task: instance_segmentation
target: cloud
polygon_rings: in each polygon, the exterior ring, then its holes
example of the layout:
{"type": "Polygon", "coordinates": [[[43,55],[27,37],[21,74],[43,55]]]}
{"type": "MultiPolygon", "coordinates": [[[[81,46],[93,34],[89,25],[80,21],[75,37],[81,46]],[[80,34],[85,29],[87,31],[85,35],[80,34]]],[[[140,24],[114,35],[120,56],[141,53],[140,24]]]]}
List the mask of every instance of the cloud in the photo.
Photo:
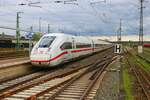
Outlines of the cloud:
{"type": "MultiPolygon", "coordinates": [[[[79,5],[65,4],[56,4],[49,1],[51,0],[32,0],[32,2],[36,2],[39,1],[42,3],[37,5],[43,7],[41,8],[37,7],[21,6],[17,5],[20,3],[29,3],[25,0],[1,0],[0,4],[1,6],[0,12],[1,10],[0,19],[0,26],[4,26],[13,27],[15,28],[16,24],[16,12],[21,11],[25,13],[19,15],[21,16],[20,20],[20,27],[24,29],[29,29],[30,26],[33,26],[34,31],[38,31],[39,25],[39,19],[41,16],[42,32],[47,32],[47,25],[50,24],[51,26],[51,31],[53,32],[57,32],[61,31],[74,34],[74,33],[86,35],[86,34],[91,35],[107,34],[108,35],[112,34],[116,34],[117,30],[119,26],[119,18],[123,19],[123,33],[126,34],[138,34],[139,20],[138,0],[135,2],[136,1],[126,0],[107,0],[107,3],[99,3],[91,5],[90,6],[90,2],[96,2],[101,0],[78,0],[79,5]]],[[[144,12],[144,31],[147,35],[150,31],[149,27],[150,23],[150,8],[148,7],[147,7],[144,12]]],[[[9,34],[15,34],[14,31],[9,30],[9,34]]],[[[5,30],[0,29],[1,32],[5,30]]]]}

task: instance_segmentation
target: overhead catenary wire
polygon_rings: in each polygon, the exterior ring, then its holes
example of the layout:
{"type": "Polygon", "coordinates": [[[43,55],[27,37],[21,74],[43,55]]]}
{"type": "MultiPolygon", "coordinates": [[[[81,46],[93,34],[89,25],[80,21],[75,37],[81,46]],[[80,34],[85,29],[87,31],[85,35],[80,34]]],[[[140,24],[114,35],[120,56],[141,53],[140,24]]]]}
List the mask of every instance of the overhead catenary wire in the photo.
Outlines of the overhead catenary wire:
{"type": "MultiPolygon", "coordinates": [[[[98,20],[97,19],[106,24],[118,24],[117,21],[113,20],[109,20],[109,16],[111,15],[107,15],[107,12],[105,13],[100,14],[98,10],[94,5],[89,5],[91,6],[91,10],[90,8],[83,7],[85,6],[83,5],[79,2],[81,0],[78,0],[79,4],[78,5],[74,5],[72,6],[78,7],[84,12],[91,16],[95,16],[96,17],[92,19],[94,20],[98,20]]],[[[65,22],[63,23],[67,22],[73,24],[73,26],[79,27],[84,29],[87,30],[83,24],[87,24],[89,22],[85,23],[81,23],[81,25],[76,24],[79,23],[71,20],[69,20],[65,18],[63,20],[63,15],[60,14],[51,10],[51,9],[46,8],[41,4],[49,4],[55,2],[54,1],[55,0],[50,0],[49,2],[45,1],[47,2],[41,0],[37,0],[39,3],[40,1],[40,6],[42,6],[42,8],[37,8],[40,9],[44,9],[42,10],[49,13],[49,15],[56,16],[58,17],[55,19],[60,19],[60,21],[64,21],[61,23],[65,22]],[[49,11],[44,10],[46,9],[49,11]],[[52,2],[50,1],[52,1],[54,2],[52,2]]],[[[48,17],[45,17],[43,13],[42,18],[42,20],[46,21],[43,23],[47,23],[48,25],[49,21],[48,17]]],[[[35,21],[37,18],[37,21],[39,17],[42,17],[40,16],[33,17],[32,13],[31,15],[30,13],[29,19],[31,19],[31,16],[35,21]]],[[[25,1],[30,1],[26,3],[31,3],[31,2],[35,3],[31,0],[27,0],[25,1]]],[[[27,12],[23,15],[28,17],[29,13],[28,15],[28,12],[27,12]]],[[[95,24],[93,23],[89,23],[93,25],[95,24]]],[[[126,18],[126,20],[124,19],[126,22],[127,20],[126,18]]],[[[71,13],[73,12],[68,12],[71,13]]],[[[30,23],[25,23],[28,24],[30,23]]],[[[65,0],[61,0],[63,1],[65,0]]],[[[46,28],[47,30],[47,27],[46,28]]]]}
{"type": "MultiPolygon", "coordinates": [[[[57,15],[60,20],[68,22],[74,25],[76,25],[77,28],[81,28],[82,27],[84,29],[82,25],[78,25],[75,23],[71,21],[66,20],[60,17],[61,16],[53,12],[48,9],[42,7],[41,9],[43,9],[47,11],[48,13],[51,13],[55,15],[56,17],[57,15]]],[[[50,14],[50,15],[51,15],[52,14],[50,14]]]]}
{"type": "MultiPolygon", "coordinates": [[[[85,11],[85,8],[79,5],[76,5],[82,9],[84,9],[84,13],[86,10],[86,14],[87,12],[88,14],[93,16],[94,12],[88,12],[90,11],[86,9],[85,11]]],[[[47,9],[46,8],[47,11],[56,15],[57,16],[59,15],[55,13],[54,13],[51,11],[47,9]]],[[[41,8],[45,10],[45,8],[41,7],[41,8]]],[[[99,20],[102,21],[102,19],[99,20]]],[[[63,18],[63,20],[64,20],[64,19],[63,18]]]]}
{"type": "MultiPolygon", "coordinates": [[[[54,15],[58,16],[56,13],[50,12],[51,13],[54,15]]],[[[78,1],[76,0],[66,0],[69,1],[78,1]]],[[[33,3],[31,1],[27,0],[28,2],[33,3]]],[[[89,15],[91,15],[90,13],[89,15]]],[[[42,9],[43,9],[43,8],[42,7],[42,9]]],[[[92,13],[92,15],[93,15],[93,14],[92,13]]],[[[60,15],[59,14],[59,16],[60,16],[60,15]]],[[[61,19],[61,18],[60,17],[60,19],[61,19]]],[[[64,19],[63,18],[63,20],[64,20],[64,19]]],[[[72,22],[71,21],[71,23],[72,23],[72,22]]]]}
{"type": "MultiPolygon", "coordinates": [[[[52,13],[54,15],[59,16],[61,16],[56,14],[57,13],[49,12],[52,13]]],[[[83,28],[82,24],[80,27],[79,25],[80,29],[82,25],[83,28]]],[[[72,23],[74,22],[69,22],[72,23]]],[[[89,15],[91,15],[90,13],[89,15]]],[[[42,7],[42,9],[43,9],[43,8],[42,7]]],[[[93,14],[92,13],[92,15],[93,15],[93,14]]],[[[61,20],[61,17],[60,18],[61,20]]],[[[63,18],[63,20],[64,20],[64,19],[63,18]]],[[[74,23],[74,25],[75,25],[75,24],[74,23]]]]}
{"type": "Polygon", "coordinates": [[[99,15],[99,14],[94,7],[94,6],[91,5],[91,7],[95,13],[96,15],[97,16],[101,18],[99,18],[102,22],[107,23],[109,23],[107,21],[102,18],[103,17],[99,15]]]}
{"type": "MultiPolygon", "coordinates": [[[[76,0],[64,0],[68,2],[71,1],[78,1],[76,0]]],[[[56,15],[56,14],[51,11],[50,13],[52,13],[56,15]]],[[[85,10],[83,7],[79,6],[81,8],[85,10]]],[[[51,10],[44,9],[47,10],[49,12],[51,10]]],[[[43,7],[40,8],[45,9],[43,7]]],[[[92,14],[93,16],[93,11],[92,14]]],[[[90,13],[89,15],[91,15],[90,13]]],[[[89,11],[88,12],[89,14],[89,11]]],[[[104,20],[103,19],[103,21],[104,21],[104,20]]]]}

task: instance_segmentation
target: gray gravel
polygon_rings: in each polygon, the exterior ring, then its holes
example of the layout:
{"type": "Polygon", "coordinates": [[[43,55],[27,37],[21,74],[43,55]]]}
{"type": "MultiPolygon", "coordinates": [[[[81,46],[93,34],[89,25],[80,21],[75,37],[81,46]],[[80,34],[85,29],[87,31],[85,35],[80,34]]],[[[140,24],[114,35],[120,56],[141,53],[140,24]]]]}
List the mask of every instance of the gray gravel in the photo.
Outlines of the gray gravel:
{"type": "Polygon", "coordinates": [[[119,67],[120,63],[119,65],[119,61],[117,58],[117,61],[112,64],[108,69],[108,71],[105,76],[102,83],[100,85],[99,90],[98,88],[97,93],[94,99],[95,100],[118,100],[119,88],[120,78],[119,69],[120,69],[119,67]]]}

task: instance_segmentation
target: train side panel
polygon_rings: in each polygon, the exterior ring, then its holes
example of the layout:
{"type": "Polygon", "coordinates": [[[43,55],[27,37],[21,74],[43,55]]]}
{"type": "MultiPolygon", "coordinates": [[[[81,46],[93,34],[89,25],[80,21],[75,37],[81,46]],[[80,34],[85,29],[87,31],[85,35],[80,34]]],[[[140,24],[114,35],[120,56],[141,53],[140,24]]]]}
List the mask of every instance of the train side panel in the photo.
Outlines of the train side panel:
{"type": "Polygon", "coordinates": [[[31,58],[31,63],[36,66],[41,66],[50,67],[58,65],[80,57],[83,56],[91,54],[95,52],[97,52],[101,50],[104,46],[108,45],[107,42],[105,43],[101,41],[97,40],[92,40],[86,37],[80,36],[75,36],[63,34],[49,34],[44,36],[49,38],[52,37],[56,37],[52,43],[47,47],[40,47],[40,42],[41,42],[43,38],[41,38],[39,42],[35,45],[31,53],[30,60],[31,58]]]}
{"type": "Polygon", "coordinates": [[[53,47],[51,51],[51,58],[52,60],[50,62],[50,66],[54,66],[68,61],[71,59],[72,59],[72,54],[71,56],[70,52],[72,48],[71,49],[72,45],[72,42],[70,38],[71,37],[66,36],[65,37],[61,38],[63,37],[58,37],[57,39],[57,43],[53,44],[53,46],[51,47],[53,47]]]}
{"type": "Polygon", "coordinates": [[[72,53],[73,53],[73,57],[76,57],[74,58],[78,57],[89,54],[93,53],[92,52],[92,40],[89,40],[88,38],[80,36],[79,36],[77,37],[76,37],[74,41],[75,41],[75,48],[73,48],[72,53]]]}

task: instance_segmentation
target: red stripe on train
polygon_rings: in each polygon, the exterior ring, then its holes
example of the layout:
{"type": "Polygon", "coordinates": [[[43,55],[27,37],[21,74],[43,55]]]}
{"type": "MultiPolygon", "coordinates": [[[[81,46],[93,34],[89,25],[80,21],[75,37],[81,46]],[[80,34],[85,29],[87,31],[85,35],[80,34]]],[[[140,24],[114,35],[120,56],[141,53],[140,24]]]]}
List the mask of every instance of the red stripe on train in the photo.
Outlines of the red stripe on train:
{"type": "Polygon", "coordinates": [[[68,54],[68,52],[62,52],[62,53],[49,60],[31,60],[31,62],[49,62],[57,59],[62,56],[66,54],[68,54]]]}
{"type": "MultiPolygon", "coordinates": [[[[68,54],[68,52],[62,52],[62,53],[49,60],[31,60],[31,62],[49,62],[57,59],[62,56],[66,54],[68,54]]],[[[72,50],[71,53],[75,53],[84,51],[93,50],[93,48],[88,49],[90,48],[85,48],[87,49],[76,50],[72,50]]]]}
{"type": "Polygon", "coordinates": [[[75,50],[71,51],[71,53],[75,53],[84,51],[93,50],[91,47],[90,49],[88,48],[80,50],[75,50]]]}

